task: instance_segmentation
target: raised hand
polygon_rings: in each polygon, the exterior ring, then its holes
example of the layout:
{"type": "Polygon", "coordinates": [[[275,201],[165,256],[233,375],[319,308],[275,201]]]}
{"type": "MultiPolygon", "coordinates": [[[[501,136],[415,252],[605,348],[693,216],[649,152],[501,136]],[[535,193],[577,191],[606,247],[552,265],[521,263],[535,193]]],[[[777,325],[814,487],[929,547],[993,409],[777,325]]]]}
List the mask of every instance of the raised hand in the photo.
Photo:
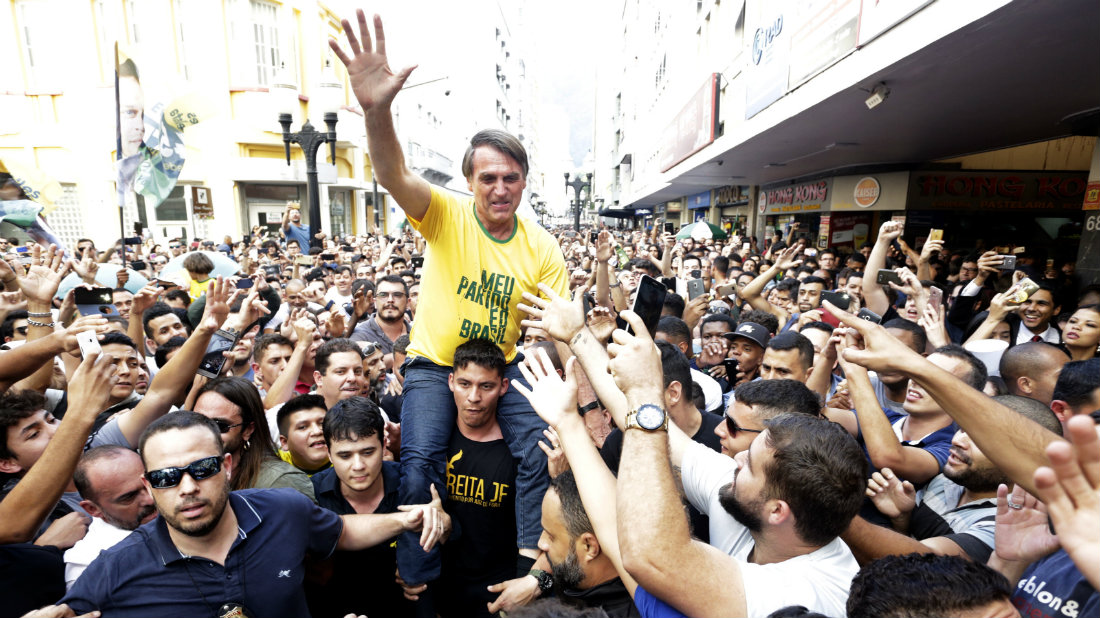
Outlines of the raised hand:
{"type": "Polygon", "coordinates": [[[902,233],[903,229],[900,223],[893,221],[885,221],[880,227],[879,234],[877,238],[877,242],[887,244],[892,242],[898,238],[902,233]]]}
{"type": "Polygon", "coordinates": [[[521,322],[521,326],[538,328],[544,330],[557,340],[568,343],[584,327],[585,317],[582,296],[588,289],[586,285],[578,288],[572,301],[558,296],[556,292],[544,283],[539,283],[538,288],[545,298],[524,292],[522,297],[525,303],[519,303],[518,308],[532,317],[521,322]]]}
{"type": "Polygon", "coordinates": [[[1047,517],[1047,510],[1044,504],[1018,486],[1014,486],[1011,493],[1003,483],[998,487],[995,523],[995,552],[1000,559],[1028,564],[1055,551],[1059,546],[1059,539],[1049,532],[1047,517]]]}
{"type": "Polygon", "coordinates": [[[547,444],[540,440],[538,443],[539,448],[546,454],[548,473],[551,478],[555,478],[570,469],[568,460],[561,445],[559,436],[553,427],[549,427],[542,432],[547,439],[547,444]]]}
{"type": "Polygon", "coordinates": [[[557,427],[571,415],[579,417],[577,413],[577,381],[573,372],[575,359],[571,357],[566,363],[564,372],[567,377],[563,380],[555,371],[548,355],[543,349],[537,349],[534,353],[528,356],[518,367],[529,387],[519,382],[512,382],[511,385],[527,398],[542,420],[552,427],[557,427]]]}
{"type": "MultiPolygon", "coordinates": [[[[43,256],[41,245],[35,245],[32,249],[32,263],[24,276],[18,278],[17,283],[19,288],[30,301],[49,304],[52,300],[62,279],[68,273],[71,263],[65,261],[55,245],[51,244],[43,256]]],[[[8,278],[4,273],[3,278],[7,284],[8,278]]]]}
{"type": "Polygon", "coordinates": [[[612,336],[613,342],[608,345],[609,369],[618,387],[627,396],[628,401],[633,397],[651,398],[656,402],[662,402],[663,390],[660,377],[662,373],[660,355],[640,316],[632,311],[626,310],[621,315],[632,327],[633,335],[623,330],[615,330],[612,336]]]}
{"type": "Polygon", "coordinates": [[[402,505],[397,507],[399,511],[406,513],[404,528],[408,531],[421,531],[420,545],[425,551],[429,551],[438,543],[446,542],[451,530],[451,517],[442,509],[442,501],[433,483],[430,488],[432,500],[428,504],[418,505],[402,505]]]}
{"type": "Polygon", "coordinates": [[[92,330],[99,336],[107,332],[109,323],[106,318],[100,315],[89,315],[80,317],[64,330],[64,351],[70,354],[76,355],[79,350],[79,345],[77,341],[77,335],[82,332],[92,330]]]}
{"type": "Polygon", "coordinates": [[[888,468],[884,468],[879,471],[874,472],[868,482],[866,494],[882,514],[892,520],[908,515],[916,506],[916,491],[912,483],[900,479],[888,468]]]}
{"type": "Polygon", "coordinates": [[[377,108],[387,109],[416,66],[407,67],[396,73],[392,71],[388,64],[382,20],[379,15],[374,15],[375,44],[372,50],[372,42],[364,11],[356,10],[362,47],[348,20],[342,20],[342,24],[352,56],[345,53],[335,39],[330,39],[329,44],[335,54],[346,67],[352,89],[364,112],[377,108]]]}
{"type": "Polygon", "coordinates": [[[71,268],[84,282],[96,285],[95,278],[99,268],[99,264],[97,260],[97,252],[93,249],[88,249],[79,261],[71,260],[71,268]]]}
{"type": "Polygon", "coordinates": [[[920,255],[920,261],[923,263],[929,262],[933,253],[943,253],[944,244],[944,240],[927,240],[923,246],[920,255]]]}
{"type": "Polygon", "coordinates": [[[776,258],[775,266],[781,271],[786,271],[801,265],[802,260],[797,258],[804,248],[802,241],[782,250],[776,258]]]}
{"type": "Polygon", "coordinates": [[[586,317],[586,323],[590,331],[597,341],[605,346],[616,326],[616,321],[610,308],[601,306],[597,306],[592,308],[586,317]]]}
{"type": "Polygon", "coordinates": [[[845,325],[857,332],[863,343],[863,348],[847,347],[839,355],[838,360],[848,361],[877,372],[903,372],[924,361],[922,357],[890,334],[880,325],[862,319],[824,300],[823,305],[845,325]]]}
{"type": "Polygon", "coordinates": [[[223,277],[217,277],[210,285],[206,293],[206,300],[203,317],[199,325],[214,331],[221,327],[229,315],[231,306],[242,291],[236,289],[223,277]]]}

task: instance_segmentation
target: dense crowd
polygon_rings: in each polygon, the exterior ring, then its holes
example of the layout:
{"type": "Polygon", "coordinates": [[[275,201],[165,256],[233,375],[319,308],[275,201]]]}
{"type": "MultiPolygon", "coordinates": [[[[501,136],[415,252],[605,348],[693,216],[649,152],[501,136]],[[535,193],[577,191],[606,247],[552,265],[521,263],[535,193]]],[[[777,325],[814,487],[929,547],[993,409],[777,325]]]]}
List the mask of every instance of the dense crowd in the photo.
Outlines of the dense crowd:
{"type": "Polygon", "coordinates": [[[288,203],[281,225],[253,228],[245,238],[120,242],[102,251],[86,239],[69,250],[3,241],[0,373],[0,576],[3,616],[829,616],[1097,616],[1100,607],[1100,287],[1032,247],[959,246],[941,230],[906,232],[897,221],[884,222],[870,244],[817,248],[798,225],[763,239],[738,230],[704,239],[656,224],[630,229],[545,229],[515,214],[525,188],[527,153],[513,136],[492,129],[474,135],[462,164],[473,197],[459,197],[428,184],[406,168],[388,106],[412,70],[389,71],[380,19],[373,38],[361,12],[357,29],[345,21],[350,53],[333,42],[364,110],[374,172],[409,218],[398,232],[311,237],[297,203],[288,203]]]}

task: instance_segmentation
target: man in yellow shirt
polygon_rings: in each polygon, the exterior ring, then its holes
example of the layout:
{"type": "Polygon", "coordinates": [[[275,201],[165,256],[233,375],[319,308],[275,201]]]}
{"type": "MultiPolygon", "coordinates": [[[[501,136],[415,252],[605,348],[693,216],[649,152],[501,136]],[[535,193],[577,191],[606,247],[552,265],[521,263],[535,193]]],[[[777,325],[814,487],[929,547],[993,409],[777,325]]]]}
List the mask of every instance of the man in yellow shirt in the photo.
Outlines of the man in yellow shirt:
{"type": "MultiPolygon", "coordinates": [[[[376,178],[390,193],[428,244],[421,283],[422,298],[413,327],[404,370],[405,380],[402,414],[401,504],[426,503],[429,498],[429,483],[442,488],[445,455],[457,410],[448,382],[455,348],[469,339],[484,338],[498,344],[508,362],[504,377],[513,382],[521,380],[516,345],[523,313],[517,307],[523,291],[538,295],[537,284],[544,283],[563,296],[569,292],[564,258],[553,237],[538,225],[515,216],[526,186],[528,166],[525,148],[515,137],[501,130],[482,130],[472,138],[461,165],[473,198],[459,198],[429,184],[406,166],[390,112],[392,101],[412,71],[412,67],[394,73],[387,64],[381,20],[375,16],[376,46],[373,50],[365,16],[358,11],[360,37],[344,22],[352,57],[345,53],[334,40],[329,43],[348,70],[349,78],[365,116],[368,146],[376,178]]],[[[544,426],[520,392],[511,389],[500,398],[498,415],[503,435],[519,465],[517,480],[516,518],[519,549],[533,563],[541,530],[541,500],[548,485],[545,458],[536,446],[544,426]]],[[[422,584],[439,577],[438,553],[424,554],[414,537],[406,534],[398,545],[398,568],[406,584],[422,584]]],[[[421,604],[418,613],[429,609],[421,604]]]]}

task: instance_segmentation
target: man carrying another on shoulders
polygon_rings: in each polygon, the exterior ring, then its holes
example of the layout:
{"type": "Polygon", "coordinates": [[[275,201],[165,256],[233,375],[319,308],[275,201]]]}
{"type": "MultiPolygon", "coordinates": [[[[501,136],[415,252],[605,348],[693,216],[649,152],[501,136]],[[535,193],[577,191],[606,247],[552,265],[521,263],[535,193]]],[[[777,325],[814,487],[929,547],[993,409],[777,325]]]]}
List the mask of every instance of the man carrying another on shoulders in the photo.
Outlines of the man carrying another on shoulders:
{"type": "MultiPolygon", "coordinates": [[[[369,150],[377,179],[388,190],[429,245],[430,257],[425,262],[421,284],[432,301],[419,307],[420,317],[412,331],[406,364],[402,427],[402,503],[427,503],[431,483],[442,486],[446,450],[456,410],[447,382],[455,349],[466,340],[482,338],[496,343],[506,357],[505,379],[522,380],[516,365],[520,359],[515,348],[523,315],[518,306],[522,292],[537,294],[539,282],[562,294],[568,293],[568,280],[562,253],[553,237],[540,227],[515,216],[526,186],[528,169],[526,149],[514,136],[499,130],[482,130],[473,137],[461,164],[473,197],[463,200],[433,187],[406,166],[389,106],[414,68],[392,72],[387,63],[381,18],[374,17],[377,48],[372,43],[365,15],[358,11],[359,37],[347,20],[343,23],[352,55],[346,54],[335,40],[329,44],[346,67],[365,118],[369,150]]],[[[502,394],[497,412],[503,436],[518,464],[515,509],[519,549],[530,559],[537,554],[542,496],[548,483],[543,456],[537,446],[543,426],[523,396],[513,390],[502,394]]],[[[411,535],[404,535],[398,547],[398,565],[407,584],[421,584],[439,577],[439,554],[425,556],[411,535]]],[[[432,616],[432,609],[423,603],[417,610],[432,616]]]]}

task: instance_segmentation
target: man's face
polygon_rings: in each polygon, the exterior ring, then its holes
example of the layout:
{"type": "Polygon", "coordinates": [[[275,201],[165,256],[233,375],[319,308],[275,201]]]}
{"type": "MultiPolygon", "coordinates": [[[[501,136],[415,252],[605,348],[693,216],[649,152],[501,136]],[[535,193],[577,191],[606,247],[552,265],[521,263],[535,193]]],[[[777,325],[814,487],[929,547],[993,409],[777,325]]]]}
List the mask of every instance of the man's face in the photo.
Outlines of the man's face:
{"type": "Polygon", "coordinates": [[[824,289],[824,285],[820,283],[804,283],[800,286],[797,298],[798,300],[798,310],[803,313],[820,307],[821,294],[824,289]]]}
{"type": "Polygon", "coordinates": [[[314,378],[319,391],[329,405],[341,400],[360,395],[366,384],[364,380],[363,365],[363,360],[357,352],[336,352],[329,356],[329,365],[325,374],[315,371],[314,378]]]}
{"type": "Polygon", "coordinates": [[[717,320],[702,325],[700,332],[701,344],[714,343],[720,343],[723,338],[723,334],[730,331],[728,324],[717,320]]]}
{"type": "Polygon", "coordinates": [[[550,340],[549,334],[544,330],[534,327],[528,327],[524,334],[523,345],[525,349],[537,343],[550,340]]]}
{"type": "Polygon", "coordinates": [[[965,431],[960,429],[955,434],[951,443],[950,455],[943,467],[943,474],[953,482],[975,492],[989,492],[996,491],[999,484],[1007,482],[1004,475],[997,466],[992,463],[973,442],[965,431]]]}
{"type": "Polygon", "coordinates": [[[356,273],[355,275],[356,279],[360,279],[369,280],[373,281],[373,272],[369,266],[361,266],[356,269],[356,273]]]}
{"type": "Polygon", "coordinates": [[[300,208],[288,208],[288,218],[291,223],[299,224],[301,220],[301,212],[300,208]]]}
{"type": "Polygon", "coordinates": [[[860,299],[862,303],[863,295],[862,285],[863,277],[858,274],[852,274],[847,280],[842,289],[847,292],[849,296],[860,299]]]}
{"type": "MultiPolygon", "coordinates": [[[[301,249],[297,242],[288,242],[286,250],[287,256],[290,258],[294,258],[301,255],[301,249]]],[[[291,220],[293,222],[295,222],[292,213],[291,220]]],[[[298,217],[300,220],[300,213],[298,217]]]]}
{"type": "Polygon", "coordinates": [[[1053,346],[1041,344],[1040,353],[1041,360],[1031,365],[1024,374],[1030,378],[1031,392],[1027,396],[1049,406],[1053,399],[1053,395],[1057,380],[1064,365],[1070,359],[1061,350],[1053,346]]]}
{"type": "Polygon", "coordinates": [[[253,370],[260,375],[261,381],[265,390],[270,390],[271,386],[281,373],[288,362],[293,352],[292,346],[274,344],[276,345],[269,345],[265,350],[262,358],[259,363],[253,363],[253,370]]]}
{"type": "Polygon", "coordinates": [[[13,329],[12,334],[12,340],[17,341],[25,341],[27,334],[29,324],[27,319],[17,319],[12,322],[13,329]]]}
{"type": "Polygon", "coordinates": [[[344,487],[355,492],[364,492],[373,488],[381,478],[383,455],[381,438],[377,433],[365,438],[361,437],[354,440],[333,440],[329,450],[331,462],[335,473],[344,487]]]}
{"type": "Polygon", "coordinates": [[[320,408],[312,408],[298,411],[291,415],[286,435],[279,435],[280,447],[291,454],[294,462],[298,465],[310,470],[315,470],[324,466],[328,461],[328,450],[324,440],[322,425],[327,411],[320,408]]]}
{"type": "Polygon", "coordinates": [[[773,289],[768,300],[768,302],[789,312],[793,311],[794,305],[791,296],[790,290],[781,290],[773,289]]]}
{"type": "Polygon", "coordinates": [[[148,389],[149,383],[149,371],[147,363],[143,357],[137,354],[138,366],[134,389],[139,395],[145,395],[148,389]]]}
{"type": "Polygon", "coordinates": [[[739,370],[746,375],[750,375],[754,373],[760,365],[762,359],[764,354],[764,350],[760,345],[755,342],[742,337],[729,338],[729,345],[728,358],[737,358],[739,365],[739,370]]]}
{"type": "Polygon", "coordinates": [[[761,365],[760,377],[766,380],[771,379],[790,379],[805,383],[810,372],[803,367],[798,349],[779,350],[767,348],[764,353],[761,365]]]}
{"type": "Polygon", "coordinates": [[[176,336],[187,337],[187,332],[179,317],[174,313],[168,313],[149,321],[149,330],[152,334],[152,339],[153,345],[150,345],[151,351],[155,351],[156,347],[165,343],[171,338],[176,336]]]}
{"type": "Polygon", "coordinates": [[[766,489],[766,478],[764,470],[771,457],[771,450],[767,447],[765,433],[757,434],[749,448],[737,454],[735,458],[739,466],[735,473],[733,482],[719,489],[719,502],[732,517],[751,531],[758,533],[763,529],[766,501],[763,497],[766,489]]]}
{"type": "MultiPolygon", "coordinates": [[[[942,408],[916,381],[910,380],[903,408],[908,414],[943,414],[942,408]]],[[[933,364],[950,373],[956,377],[960,377],[966,373],[968,367],[962,360],[940,354],[932,354],[926,358],[933,364]]]]}
{"type": "MultiPolygon", "coordinates": [[[[94,243],[87,241],[77,244],[77,256],[83,257],[87,251],[94,248],[94,243]]],[[[9,246],[9,242],[5,239],[0,239],[0,250],[6,250],[9,246]]]]}
{"type": "MultiPolygon", "coordinates": [[[[220,472],[198,482],[187,473],[183,474],[179,486],[162,489],[153,489],[143,477],[143,481],[151,495],[161,516],[170,527],[189,536],[198,537],[205,536],[215,529],[220,521],[228,502],[232,456],[226,454],[220,472]]],[[[146,442],[143,455],[147,472],[172,467],[183,467],[207,457],[221,456],[215,440],[208,429],[201,427],[190,427],[180,430],[170,430],[153,435],[146,442]]]]}
{"type": "Polygon", "coordinates": [[[1051,292],[1044,289],[1039,289],[1030,298],[1020,305],[1017,311],[1023,324],[1033,332],[1040,333],[1046,330],[1057,311],[1051,292]]]}
{"type": "Polygon", "coordinates": [[[114,291],[112,294],[113,303],[116,307],[121,317],[129,320],[131,308],[133,303],[133,294],[127,291],[114,291]]]}
{"type": "Polygon", "coordinates": [[[408,302],[408,298],[404,287],[394,282],[382,282],[378,287],[375,296],[375,306],[378,317],[384,322],[391,323],[403,320],[408,302]]]}
{"type": "Polygon", "coordinates": [[[687,279],[693,278],[692,271],[697,270],[701,270],[701,263],[699,259],[695,257],[688,257],[683,260],[683,265],[682,278],[687,279]]]}
{"type": "Polygon", "coordinates": [[[556,490],[550,488],[544,495],[541,520],[543,531],[538,543],[538,548],[544,552],[550,564],[554,580],[562,589],[571,590],[581,589],[586,574],[578,559],[576,543],[572,541],[561,512],[562,508],[560,499],[556,490]]]}
{"type": "Polygon", "coordinates": [[[119,93],[119,115],[121,131],[122,154],[124,158],[138,153],[143,140],[144,133],[143,110],[143,94],[142,87],[134,77],[120,77],[118,81],[119,93]]]}
{"type": "Polygon", "coordinates": [[[295,309],[305,308],[308,302],[303,294],[304,286],[300,283],[295,282],[287,285],[285,289],[286,301],[289,306],[295,309]]]}
{"type": "Polygon", "coordinates": [[[479,146],[474,151],[472,158],[472,174],[468,181],[468,186],[473,195],[478,218],[489,228],[509,225],[518,207],[526,185],[526,180],[522,166],[508,155],[490,146],[479,146]]]}
{"type": "Polygon", "coordinates": [[[339,293],[346,296],[350,293],[351,286],[353,279],[351,272],[342,270],[343,271],[337,271],[333,276],[333,281],[336,288],[339,293]]]}
{"type": "Polygon", "coordinates": [[[244,423],[242,409],[217,392],[209,391],[200,396],[194,406],[194,411],[216,421],[220,421],[230,429],[220,434],[227,453],[239,456],[245,442],[250,439],[254,429],[251,423],[244,423]]]}
{"type": "Polygon", "coordinates": [[[375,390],[379,395],[386,382],[386,370],[382,350],[376,347],[375,351],[361,361],[364,369],[364,387],[375,390]]]}
{"type": "Polygon", "coordinates": [[[978,266],[975,260],[965,260],[960,264],[959,279],[960,282],[967,282],[975,278],[978,272],[978,266]]]}
{"type": "Polygon", "coordinates": [[[85,501],[91,503],[91,508],[85,506],[91,515],[100,517],[109,524],[124,530],[133,530],[155,518],[157,513],[152,497],[141,482],[144,471],[140,456],[135,452],[129,451],[116,456],[98,460],[87,469],[87,478],[93,494],[92,499],[85,501]]]}
{"type": "Polygon", "coordinates": [[[56,431],[59,421],[46,410],[39,410],[15,424],[7,428],[7,439],[8,449],[13,453],[14,457],[7,459],[0,460],[0,471],[10,474],[23,474],[33,466],[41,456],[56,431]]]}
{"type": "Polygon", "coordinates": [[[757,435],[763,428],[752,409],[749,405],[735,401],[727,408],[726,417],[733,420],[734,427],[731,427],[729,422],[724,420],[715,427],[714,432],[719,438],[721,446],[721,452],[729,457],[733,457],[742,451],[747,450],[757,435]]]}
{"type": "Polygon", "coordinates": [[[831,253],[822,253],[819,257],[819,267],[823,269],[830,270],[835,269],[837,261],[835,255],[831,253]]]}
{"type": "Polygon", "coordinates": [[[458,419],[461,424],[470,428],[479,428],[491,423],[495,416],[498,400],[508,389],[508,381],[498,371],[482,367],[472,362],[463,367],[455,369],[449,376],[449,386],[453,394],[458,413],[458,419]]]}
{"type": "Polygon", "coordinates": [[[124,344],[102,344],[103,355],[110,355],[113,359],[115,374],[118,378],[116,384],[112,387],[110,401],[112,405],[125,399],[131,395],[136,386],[141,370],[137,351],[133,348],[124,344]]]}

